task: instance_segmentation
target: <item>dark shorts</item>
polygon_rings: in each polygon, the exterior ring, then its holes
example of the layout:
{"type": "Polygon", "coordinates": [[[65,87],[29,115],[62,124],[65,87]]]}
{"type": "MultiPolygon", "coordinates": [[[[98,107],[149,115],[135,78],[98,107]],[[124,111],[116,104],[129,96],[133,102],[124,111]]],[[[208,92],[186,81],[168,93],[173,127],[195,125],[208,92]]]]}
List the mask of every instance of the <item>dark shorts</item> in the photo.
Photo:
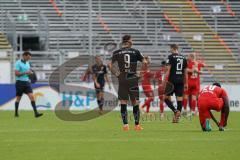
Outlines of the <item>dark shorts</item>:
{"type": "Polygon", "coordinates": [[[23,96],[21,95],[26,94],[33,93],[33,92],[30,82],[24,81],[16,81],[15,88],[16,86],[16,96],[23,96]]]}
{"type": "Polygon", "coordinates": [[[120,100],[139,100],[139,90],[138,79],[139,79],[138,77],[134,75],[129,77],[125,75],[120,75],[118,79],[119,81],[118,98],[120,100]]]}
{"type": "Polygon", "coordinates": [[[100,88],[97,88],[95,84],[94,83],[95,90],[97,95],[98,94],[102,92],[104,92],[104,90],[105,84],[100,84],[100,88]]]}
{"type": "Polygon", "coordinates": [[[172,91],[167,93],[167,96],[172,96],[175,92],[175,96],[180,97],[182,97],[184,93],[184,83],[182,82],[170,82],[170,83],[172,87],[172,91]]]}

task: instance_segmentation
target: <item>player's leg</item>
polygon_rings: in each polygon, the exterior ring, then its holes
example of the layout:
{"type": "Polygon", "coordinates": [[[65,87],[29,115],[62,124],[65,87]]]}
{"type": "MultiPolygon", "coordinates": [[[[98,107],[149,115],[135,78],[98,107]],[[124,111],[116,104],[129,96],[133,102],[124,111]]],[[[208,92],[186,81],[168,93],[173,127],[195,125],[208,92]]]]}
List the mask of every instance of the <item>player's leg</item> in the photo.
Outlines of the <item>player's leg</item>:
{"type": "Polygon", "coordinates": [[[118,98],[120,101],[120,109],[123,126],[123,130],[125,131],[128,131],[129,129],[128,120],[128,116],[127,105],[129,97],[128,92],[128,86],[124,79],[123,81],[120,78],[119,83],[118,94],[118,98]]]}
{"type": "Polygon", "coordinates": [[[159,104],[160,112],[160,116],[163,117],[164,115],[164,95],[160,95],[159,98],[159,104]]]}
{"type": "Polygon", "coordinates": [[[224,127],[228,126],[227,125],[228,118],[230,109],[229,108],[229,104],[224,104],[223,99],[221,98],[217,100],[220,102],[218,102],[219,106],[221,109],[221,118],[219,124],[219,129],[220,131],[224,131],[224,127]]]}
{"type": "Polygon", "coordinates": [[[41,113],[38,113],[36,105],[34,95],[33,97],[33,92],[31,86],[31,85],[29,82],[25,87],[24,93],[27,94],[31,102],[32,107],[36,118],[40,117],[44,114],[41,113]]]}
{"type": "Polygon", "coordinates": [[[200,124],[201,126],[203,131],[211,131],[210,120],[211,119],[210,106],[212,105],[212,101],[210,99],[206,98],[199,98],[198,100],[199,116],[200,124]]]}
{"type": "Polygon", "coordinates": [[[174,123],[178,123],[180,119],[181,115],[183,99],[184,88],[184,84],[182,83],[178,83],[174,85],[175,89],[174,91],[176,96],[177,104],[177,112],[175,114],[173,121],[174,123]]]}
{"type": "Polygon", "coordinates": [[[150,107],[151,103],[153,100],[153,92],[151,86],[147,85],[142,85],[142,87],[147,98],[144,103],[141,107],[142,110],[146,105],[146,111],[148,114],[150,107]]]}
{"type": "Polygon", "coordinates": [[[21,83],[20,81],[17,81],[15,85],[16,90],[16,94],[15,109],[15,117],[19,117],[19,111],[18,113],[19,105],[20,101],[22,96],[24,92],[24,87],[21,83]]]}
{"type": "Polygon", "coordinates": [[[195,94],[191,95],[191,97],[190,106],[192,115],[196,115],[196,110],[197,100],[197,96],[195,94]]]}
{"type": "Polygon", "coordinates": [[[181,112],[182,110],[182,106],[183,96],[180,95],[182,94],[174,93],[176,94],[177,106],[177,110],[181,112]]]}
{"type": "Polygon", "coordinates": [[[22,96],[16,96],[15,107],[15,117],[19,117],[19,111],[18,113],[19,105],[20,101],[22,96]]]}
{"type": "Polygon", "coordinates": [[[146,93],[147,97],[147,101],[146,99],[145,104],[147,107],[146,108],[146,112],[149,113],[151,104],[154,99],[153,96],[154,98],[154,94],[151,87],[148,87],[148,92],[146,93]]]}
{"type": "Polygon", "coordinates": [[[174,106],[172,102],[171,97],[172,96],[168,95],[166,97],[165,95],[164,101],[166,104],[174,113],[178,111],[177,110],[174,106]]]}
{"type": "Polygon", "coordinates": [[[102,88],[97,95],[97,101],[99,109],[99,113],[102,114],[104,102],[104,93],[102,88]]]}
{"type": "Polygon", "coordinates": [[[123,129],[124,131],[128,131],[129,130],[128,119],[127,103],[129,101],[125,100],[120,100],[120,105],[121,109],[120,109],[122,121],[123,123],[123,129]]]}
{"type": "Polygon", "coordinates": [[[187,114],[187,110],[188,98],[189,94],[188,96],[188,91],[184,91],[183,102],[182,104],[183,106],[184,111],[182,112],[185,114],[187,114]]]}
{"type": "Polygon", "coordinates": [[[197,105],[197,96],[199,92],[198,82],[196,81],[192,88],[191,93],[191,97],[190,106],[192,114],[193,115],[197,115],[196,107],[197,105]]]}
{"type": "Polygon", "coordinates": [[[133,86],[129,88],[131,89],[130,90],[129,94],[133,108],[133,113],[135,124],[135,130],[138,131],[142,130],[143,129],[140,125],[140,116],[139,101],[139,90],[138,83],[137,79],[135,80],[133,80],[130,86],[133,86]]]}
{"type": "Polygon", "coordinates": [[[164,101],[169,108],[175,113],[177,112],[177,111],[173,104],[171,100],[171,96],[174,94],[175,90],[175,85],[171,83],[166,83],[166,86],[163,86],[165,95],[166,95],[164,99],[164,101]]]}
{"type": "Polygon", "coordinates": [[[36,118],[37,118],[43,115],[42,113],[38,113],[35,101],[33,94],[34,93],[29,93],[27,94],[31,102],[32,107],[36,118]]]}

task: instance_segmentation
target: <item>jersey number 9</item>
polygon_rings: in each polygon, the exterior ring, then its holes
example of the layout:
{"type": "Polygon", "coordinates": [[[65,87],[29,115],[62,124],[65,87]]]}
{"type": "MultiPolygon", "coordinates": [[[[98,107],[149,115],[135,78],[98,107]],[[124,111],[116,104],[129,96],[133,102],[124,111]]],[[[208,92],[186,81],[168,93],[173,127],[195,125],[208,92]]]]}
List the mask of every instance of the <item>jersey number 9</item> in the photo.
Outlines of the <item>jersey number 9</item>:
{"type": "Polygon", "coordinates": [[[125,54],[124,57],[125,67],[126,69],[130,68],[130,55],[129,54],[125,54]]]}

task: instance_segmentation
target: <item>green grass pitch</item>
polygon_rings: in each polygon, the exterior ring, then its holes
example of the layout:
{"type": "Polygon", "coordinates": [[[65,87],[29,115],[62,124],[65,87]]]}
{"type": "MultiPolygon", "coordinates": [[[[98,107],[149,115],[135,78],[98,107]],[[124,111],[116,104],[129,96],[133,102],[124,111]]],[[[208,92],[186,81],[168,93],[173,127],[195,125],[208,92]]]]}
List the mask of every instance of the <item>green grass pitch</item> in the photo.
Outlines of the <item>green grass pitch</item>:
{"type": "MultiPolygon", "coordinates": [[[[236,112],[230,114],[228,130],[224,132],[219,132],[214,124],[212,124],[214,130],[210,133],[204,133],[200,131],[199,123],[197,116],[191,120],[183,119],[180,124],[173,124],[165,119],[162,121],[153,119],[146,121],[146,119],[142,122],[144,130],[136,133],[133,129],[126,133],[121,130],[121,120],[118,112],[113,112],[99,118],[85,122],[68,122],[59,120],[52,111],[46,111],[44,117],[37,119],[33,118],[33,113],[28,111],[20,111],[20,118],[13,118],[13,112],[7,111],[0,111],[0,159],[5,160],[94,160],[167,160],[171,159],[176,160],[231,160],[238,159],[240,144],[240,113],[236,112]]],[[[133,121],[129,127],[133,128],[133,121]]]]}

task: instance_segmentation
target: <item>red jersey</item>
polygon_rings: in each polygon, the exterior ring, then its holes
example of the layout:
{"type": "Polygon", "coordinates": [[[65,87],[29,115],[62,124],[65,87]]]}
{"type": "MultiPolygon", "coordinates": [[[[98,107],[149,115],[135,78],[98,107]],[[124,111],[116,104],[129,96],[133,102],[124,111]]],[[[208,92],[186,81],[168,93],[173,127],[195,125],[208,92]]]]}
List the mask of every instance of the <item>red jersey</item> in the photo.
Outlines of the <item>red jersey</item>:
{"type": "MultiPolygon", "coordinates": [[[[190,73],[189,71],[188,76],[188,80],[189,82],[196,81],[198,77],[198,73],[196,72],[192,72],[190,73]]],[[[197,62],[195,61],[188,61],[188,66],[186,67],[190,70],[198,69],[197,62]]]]}
{"type": "Polygon", "coordinates": [[[144,71],[143,72],[143,79],[142,84],[145,85],[151,85],[151,81],[150,81],[153,77],[154,76],[153,73],[148,70],[144,71]]]}
{"type": "Polygon", "coordinates": [[[200,97],[204,97],[208,98],[211,97],[221,98],[228,97],[227,93],[224,89],[217,86],[211,85],[204,87],[200,93],[200,97]]]}
{"type": "MultiPolygon", "coordinates": [[[[203,67],[205,67],[204,63],[203,63],[200,61],[196,62],[198,63],[198,71],[200,72],[203,67]]],[[[199,73],[197,77],[198,79],[200,82],[200,75],[199,73]]]]}
{"type": "Polygon", "coordinates": [[[163,68],[162,68],[156,72],[155,75],[155,79],[157,80],[158,84],[158,85],[162,85],[164,78],[165,74],[165,70],[164,72],[163,68]]]}

